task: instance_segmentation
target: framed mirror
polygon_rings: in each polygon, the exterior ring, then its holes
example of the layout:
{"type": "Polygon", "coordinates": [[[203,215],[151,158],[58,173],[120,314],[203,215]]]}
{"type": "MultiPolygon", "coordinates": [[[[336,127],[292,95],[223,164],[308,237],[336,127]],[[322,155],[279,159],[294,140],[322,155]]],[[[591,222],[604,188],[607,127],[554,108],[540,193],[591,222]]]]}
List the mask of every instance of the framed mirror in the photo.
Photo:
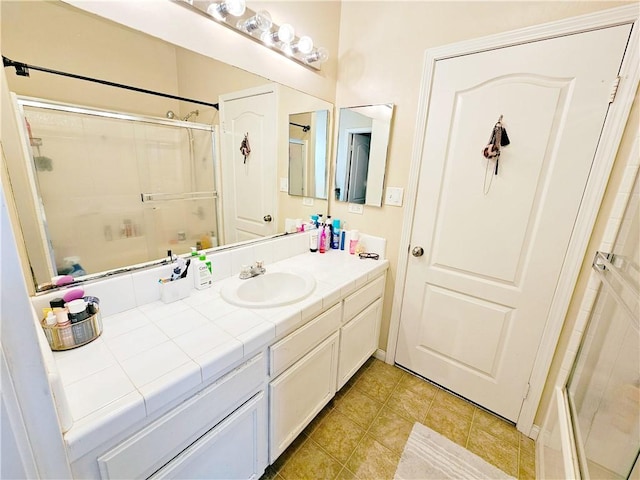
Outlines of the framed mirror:
{"type": "Polygon", "coordinates": [[[340,108],[337,143],[335,187],[334,194],[337,201],[369,205],[370,206],[382,206],[384,180],[391,124],[393,118],[394,104],[382,104],[340,108]]]}
{"type": "Polygon", "coordinates": [[[300,196],[321,199],[327,199],[328,193],[327,178],[329,127],[329,110],[318,110],[318,111],[289,114],[289,143],[288,194],[294,196],[300,196]]]}
{"type": "MultiPolygon", "coordinates": [[[[206,102],[212,106],[156,96],[32,70],[29,77],[15,75],[14,69],[4,69],[9,89],[17,95],[107,112],[115,112],[138,118],[134,134],[124,137],[124,121],[111,129],[116,134],[108,138],[104,125],[90,129],[93,136],[74,146],[68,144],[68,138],[60,132],[50,135],[44,122],[34,121],[39,112],[30,111],[29,116],[34,118],[32,143],[24,125],[25,142],[33,155],[29,158],[9,158],[7,164],[19,210],[18,215],[36,292],[46,288],[52,276],[51,263],[61,273],[65,258],[80,257],[78,264],[86,269],[87,276],[77,277],[82,281],[98,278],[111,272],[145,267],[163,260],[169,247],[177,254],[188,252],[191,246],[227,248],[234,245],[225,241],[224,229],[217,229],[222,203],[229,200],[217,194],[216,180],[223,176],[218,159],[223,153],[217,145],[220,128],[220,113],[214,106],[222,95],[274,83],[268,79],[81,10],[63,2],[0,2],[2,25],[2,53],[11,60],[206,102]],[[37,218],[38,194],[27,181],[29,161],[50,181],[56,175],[73,170],[65,163],[72,152],[84,160],[78,168],[95,170],[85,176],[98,185],[103,180],[113,200],[72,203],[72,209],[89,221],[94,248],[68,248],[50,255],[48,238],[37,218]],[[129,157],[121,153],[127,148],[143,154],[142,162],[131,160],[132,174],[120,175],[129,157]],[[136,177],[139,181],[135,196],[122,190],[136,177]],[[118,204],[129,204],[138,201],[136,210],[114,212],[118,204]],[[26,18],[38,36],[33,38],[23,27],[26,18]],[[131,256],[135,250],[152,252],[143,259],[131,256]],[[107,143],[112,150],[103,152],[97,147],[107,143]],[[103,262],[108,256],[114,262],[107,265],[103,262]],[[153,237],[162,239],[156,243],[150,243],[153,237]],[[152,194],[141,200],[141,194],[152,194]]],[[[332,104],[301,91],[279,84],[277,127],[277,178],[288,176],[288,119],[290,114],[302,111],[333,110],[332,104]]],[[[273,215],[276,235],[284,234],[285,218],[306,218],[310,208],[302,205],[301,199],[280,191],[276,180],[259,187],[272,189],[276,205],[273,215]]],[[[46,114],[53,123],[79,123],[75,117],[46,114]]],[[[327,211],[326,194],[323,200],[317,199],[311,213],[327,211]]],[[[47,215],[50,230],[57,226],[51,224],[57,213],[47,215]]],[[[61,189],[71,188],[73,181],[68,177],[61,189]]],[[[63,228],[60,235],[66,235],[70,228],[63,228]]]]}

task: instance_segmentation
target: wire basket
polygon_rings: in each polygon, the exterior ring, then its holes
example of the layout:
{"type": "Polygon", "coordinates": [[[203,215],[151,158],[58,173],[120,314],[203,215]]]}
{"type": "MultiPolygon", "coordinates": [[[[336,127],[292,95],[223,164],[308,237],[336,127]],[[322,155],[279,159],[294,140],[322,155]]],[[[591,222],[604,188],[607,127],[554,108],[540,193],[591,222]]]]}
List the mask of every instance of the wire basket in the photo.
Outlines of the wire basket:
{"type": "Polygon", "coordinates": [[[85,297],[84,299],[95,313],[86,319],[66,326],[60,326],[56,325],[50,326],[46,325],[42,319],[41,324],[50,347],[54,351],[61,351],[76,348],[91,342],[100,336],[103,330],[101,314],[99,307],[99,300],[95,297],[85,297]]]}

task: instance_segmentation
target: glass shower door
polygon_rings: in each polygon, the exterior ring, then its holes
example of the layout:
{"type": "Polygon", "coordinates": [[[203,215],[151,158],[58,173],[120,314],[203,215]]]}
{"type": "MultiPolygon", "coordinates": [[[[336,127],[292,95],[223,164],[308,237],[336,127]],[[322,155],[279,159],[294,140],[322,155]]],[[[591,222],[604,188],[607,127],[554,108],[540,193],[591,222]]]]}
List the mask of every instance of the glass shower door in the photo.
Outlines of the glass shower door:
{"type": "Polygon", "coordinates": [[[640,234],[638,177],[635,183],[612,253],[605,254],[598,252],[594,261],[594,268],[601,280],[601,286],[571,374],[566,388],[581,476],[586,479],[617,479],[638,478],[638,457],[640,450],[640,351],[639,308],[640,275],[639,264],[640,234]]]}

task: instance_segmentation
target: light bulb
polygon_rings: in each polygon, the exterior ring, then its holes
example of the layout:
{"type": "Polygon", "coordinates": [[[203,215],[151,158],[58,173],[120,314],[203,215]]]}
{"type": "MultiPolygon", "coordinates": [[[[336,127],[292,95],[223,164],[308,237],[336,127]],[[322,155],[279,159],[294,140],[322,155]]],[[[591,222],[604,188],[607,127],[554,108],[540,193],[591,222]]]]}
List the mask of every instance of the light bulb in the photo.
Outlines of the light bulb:
{"type": "Polygon", "coordinates": [[[294,51],[299,52],[303,54],[308,54],[312,52],[313,48],[313,40],[308,36],[303,36],[299,38],[297,43],[292,46],[294,51]]]}
{"type": "Polygon", "coordinates": [[[268,30],[262,33],[261,40],[267,45],[273,45],[280,42],[286,45],[290,43],[295,37],[295,33],[293,27],[288,24],[283,24],[278,30],[273,32],[268,30]]]}
{"type": "Polygon", "coordinates": [[[320,47],[315,50],[306,56],[305,59],[308,63],[315,63],[313,62],[324,63],[328,58],[328,51],[324,47],[320,47]]]}
{"type": "Polygon", "coordinates": [[[243,21],[239,21],[237,25],[238,28],[248,33],[258,30],[264,32],[270,30],[272,23],[271,17],[268,11],[264,10],[259,11],[253,16],[243,21]]]}
{"type": "Polygon", "coordinates": [[[238,17],[244,14],[246,7],[246,0],[223,0],[225,1],[211,3],[207,8],[207,13],[212,16],[220,20],[224,20],[229,15],[238,17]]]}
{"type": "Polygon", "coordinates": [[[295,36],[295,32],[293,27],[289,24],[282,24],[279,28],[277,35],[279,41],[283,43],[289,44],[293,40],[295,36]]]}

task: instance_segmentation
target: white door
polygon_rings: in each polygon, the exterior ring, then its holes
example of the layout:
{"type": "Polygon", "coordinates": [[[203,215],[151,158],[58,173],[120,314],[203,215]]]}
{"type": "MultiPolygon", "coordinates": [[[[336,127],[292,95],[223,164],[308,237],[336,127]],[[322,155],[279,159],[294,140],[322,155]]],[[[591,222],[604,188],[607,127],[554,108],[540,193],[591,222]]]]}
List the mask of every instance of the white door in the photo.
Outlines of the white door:
{"type": "Polygon", "coordinates": [[[225,243],[233,243],[275,234],[276,225],[277,139],[277,128],[276,93],[273,88],[258,88],[226,95],[220,96],[221,140],[221,164],[222,202],[224,222],[225,243]],[[246,134],[250,152],[246,157],[241,149],[246,134]]]}
{"type": "Polygon", "coordinates": [[[306,140],[292,139],[289,140],[289,189],[288,191],[290,195],[307,196],[306,181],[306,170],[308,145],[306,140]]]}
{"type": "Polygon", "coordinates": [[[371,138],[371,132],[367,133],[350,133],[349,167],[348,198],[348,202],[362,204],[365,202],[371,138]]]}
{"type": "Polygon", "coordinates": [[[631,27],[625,25],[441,60],[436,63],[428,112],[411,238],[411,249],[423,248],[423,256],[409,256],[395,362],[513,421],[517,420],[588,176],[609,103],[611,86],[618,73],[631,27]],[[511,143],[501,151],[498,174],[493,176],[495,163],[485,159],[481,152],[501,114],[511,143]]]}

